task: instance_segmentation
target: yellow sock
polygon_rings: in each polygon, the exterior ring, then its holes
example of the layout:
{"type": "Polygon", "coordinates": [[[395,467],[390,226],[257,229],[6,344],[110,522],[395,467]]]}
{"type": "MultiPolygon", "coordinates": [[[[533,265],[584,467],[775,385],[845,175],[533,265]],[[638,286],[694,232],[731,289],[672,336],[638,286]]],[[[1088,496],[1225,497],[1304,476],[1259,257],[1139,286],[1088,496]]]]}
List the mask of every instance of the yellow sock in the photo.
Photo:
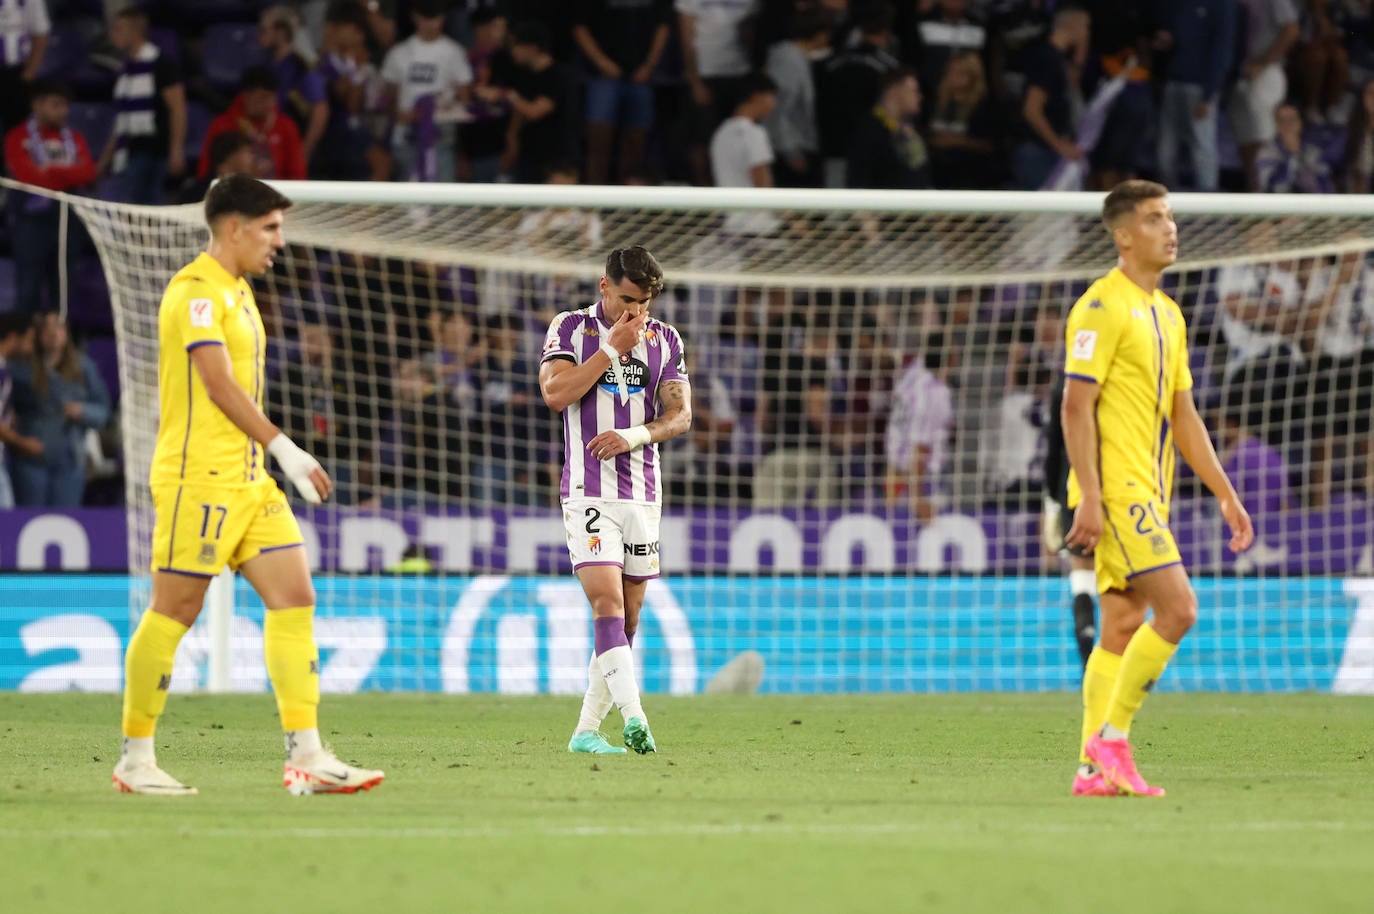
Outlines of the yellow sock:
{"type": "Polygon", "coordinates": [[[124,736],[136,738],[152,737],[167,700],[176,649],[189,627],[177,621],[150,609],[145,611],[130,641],[125,660],[125,684],[123,697],[122,728],[124,736]]]}
{"type": "Polygon", "coordinates": [[[266,664],[276,697],[283,730],[288,732],[305,729],[316,729],[319,700],[319,673],[318,652],[313,635],[313,606],[266,611],[264,626],[264,651],[266,664]]]}
{"type": "Polygon", "coordinates": [[[1132,637],[1123,653],[1121,665],[1104,720],[1124,733],[1128,733],[1134,717],[1148,693],[1162,674],[1167,664],[1177,649],[1177,645],[1166,641],[1148,623],[1141,626],[1132,637]]]}
{"type": "Polygon", "coordinates": [[[1110,653],[1099,645],[1094,647],[1087,661],[1082,687],[1083,707],[1082,738],[1080,744],[1080,763],[1086,764],[1090,761],[1082,751],[1088,740],[1102,725],[1106,718],[1108,706],[1122,663],[1122,655],[1110,653]]]}

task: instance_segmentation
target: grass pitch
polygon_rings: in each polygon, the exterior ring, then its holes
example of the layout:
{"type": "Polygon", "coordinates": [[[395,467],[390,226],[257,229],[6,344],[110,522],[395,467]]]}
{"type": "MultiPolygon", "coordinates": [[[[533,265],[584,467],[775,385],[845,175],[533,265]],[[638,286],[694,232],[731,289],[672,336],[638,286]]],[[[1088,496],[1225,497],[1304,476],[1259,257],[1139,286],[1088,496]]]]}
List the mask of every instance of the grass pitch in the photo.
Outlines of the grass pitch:
{"type": "Polygon", "coordinates": [[[1170,791],[1164,800],[1075,800],[1068,797],[1077,731],[1076,695],[647,698],[661,752],[657,756],[576,757],[564,751],[579,699],[395,696],[325,697],[324,730],[342,757],[387,770],[388,782],[366,796],[292,798],[280,786],[280,741],[269,696],[173,696],[158,737],[160,763],[202,793],[186,799],[121,796],[108,785],[117,750],[118,696],[3,694],[0,698],[0,893],[6,912],[278,912],[583,911],[718,912],[1085,912],[1117,914],[1184,912],[1369,912],[1374,877],[1374,701],[1326,696],[1153,696],[1135,731],[1141,770],[1170,791]]]}

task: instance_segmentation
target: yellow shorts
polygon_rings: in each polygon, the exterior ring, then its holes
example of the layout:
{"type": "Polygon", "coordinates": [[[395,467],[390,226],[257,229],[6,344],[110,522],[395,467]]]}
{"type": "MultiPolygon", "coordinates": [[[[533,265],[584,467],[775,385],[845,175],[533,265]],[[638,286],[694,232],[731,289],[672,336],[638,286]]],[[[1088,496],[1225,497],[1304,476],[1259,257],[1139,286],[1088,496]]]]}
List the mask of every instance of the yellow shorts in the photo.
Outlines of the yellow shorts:
{"type": "Polygon", "coordinates": [[[155,514],[152,570],[209,577],[217,574],[227,565],[233,570],[264,552],[302,545],[303,539],[299,526],[280,488],[274,483],[247,487],[219,486],[202,484],[152,485],[155,514]]]}
{"type": "Polygon", "coordinates": [[[1174,538],[1168,526],[1168,510],[1157,500],[1133,501],[1125,499],[1104,499],[1105,529],[1095,549],[1095,567],[1099,594],[1113,589],[1126,590],[1131,589],[1131,580],[1141,574],[1181,562],[1181,556],[1174,538]]]}

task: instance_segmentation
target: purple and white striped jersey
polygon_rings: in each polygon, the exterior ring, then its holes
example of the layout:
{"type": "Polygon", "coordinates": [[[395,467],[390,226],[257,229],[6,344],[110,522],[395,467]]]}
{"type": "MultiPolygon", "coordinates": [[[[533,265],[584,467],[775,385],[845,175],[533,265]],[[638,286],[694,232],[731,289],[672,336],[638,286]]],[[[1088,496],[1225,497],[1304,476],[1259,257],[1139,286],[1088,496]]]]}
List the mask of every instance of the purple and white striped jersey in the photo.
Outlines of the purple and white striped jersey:
{"type": "Polygon", "coordinates": [[[0,67],[8,68],[19,67],[26,63],[30,54],[34,37],[49,34],[51,25],[45,3],[41,0],[0,0],[0,67]]]}
{"type": "MultiPolygon", "coordinates": [[[[647,321],[643,340],[620,359],[629,395],[627,403],[620,402],[616,379],[609,367],[601,379],[578,401],[563,411],[565,461],[560,492],[562,498],[587,498],[661,504],[662,477],[657,443],[651,443],[603,462],[587,454],[587,444],[602,432],[633,427],[654,420],[658,410],[657,393],[660,384],[673,381],[688,382],[683,343],[675,327],[652,318],[647,321]]],[[[612,326],[604,318],[604,304],[599,301],[590,307],[558,314],[549,326],[541,361],[568,359],[579,365],[594,357],[612,326]]]]}

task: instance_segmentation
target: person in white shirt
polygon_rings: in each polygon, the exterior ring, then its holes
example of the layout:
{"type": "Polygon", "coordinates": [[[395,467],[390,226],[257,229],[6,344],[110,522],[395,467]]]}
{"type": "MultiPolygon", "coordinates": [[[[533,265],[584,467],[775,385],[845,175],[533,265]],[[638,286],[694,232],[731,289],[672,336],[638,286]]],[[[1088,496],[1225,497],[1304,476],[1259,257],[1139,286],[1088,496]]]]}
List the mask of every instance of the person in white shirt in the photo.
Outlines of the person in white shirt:
{"type": "Polygon", "coordinates": [[[944,338],[934,334],[926,340],[924,353],[913,360],[899,377],[893,391],[893,409],[885,434],[885,455],[887,460],[886,495],[889,505],[907,504],[912,515],[925,523],[936,515],[941,473],[947,460],[949,443],[954,425],[953,397],[944,375],[944,338]]]}
{"type": "Polygon", "coordinates": [[[1302,361],[1302,354],[1293,337],[1303,305],[1302,288],[1294,274],[1280,264],[1234,264],[1220,268],[1216,282],[1220,309],[1220,320],[1227,345],[1227,359],[1223,376],[1230,381],[1242,368],[1267,356],[1284,355],[1296,361],[1302,361]]]}
{"type": "MultiPolygon", "coordinates": [[[[774,154],[767,132],[761,124],[775,108],[778,90],[768,75],[754,74],[744,80],[738,102],[731,117],[720,124],[713,135],[710,145],[711,176],[715,185],[722,187],[773,187],[772,167],[774,154]]],[[[779,228],[778,220],[771,213],[733,211],[726,218],[723,228],[728,235],[767,235],[779,228]]]]}
{"type": "Polygon", "coordinates": [[[416,27],[416,33],[387,52],[382,69],[395,121],[391,145],[399,180],[423,179],[450,183],[456,178],[456,127],[452,122],[440,125],[431,145],[427,138],[434,128],[430,106],[439,111],[468,102],[474,77],[465,50],[456,42],[442,33],[447,4],[442,0],[417,0],[412,5],[412,17],[416,27]],[[432,173],[425,165],[432,160],[432,173]]]}
{"type": "Polygon", "coordinates": [[[50,22],[45,0],[0,0],[0,134],[24,122],[29,116],[28,86],[36,77],[49,40],[50,22]]]}
{"type": "Polygon", "coordinates": [[[790,187],[820,186],[819,134],[812,61],[830,47],[832,19],[820,9],[807,9],[797,13],[791,25],[791,39],[774,44],[767,53],[766,71],[778,86],[778,103],[766,123],[769,137],[778,160],[775,170],[778,185],[790,187]]]}
{"type": "Polygon", "coordinates": [[[689,159],[693,181],[699,184],[707,183],[708,162],[705,148],[716,127],[730,112],[739,98],[741,80],[751,72],[749,49],[745,37],[747,27],[760,10],[760,0],[675,0],[684,73],[687,80],[691,98],[690,122],[692,138],[689,159]]]}

